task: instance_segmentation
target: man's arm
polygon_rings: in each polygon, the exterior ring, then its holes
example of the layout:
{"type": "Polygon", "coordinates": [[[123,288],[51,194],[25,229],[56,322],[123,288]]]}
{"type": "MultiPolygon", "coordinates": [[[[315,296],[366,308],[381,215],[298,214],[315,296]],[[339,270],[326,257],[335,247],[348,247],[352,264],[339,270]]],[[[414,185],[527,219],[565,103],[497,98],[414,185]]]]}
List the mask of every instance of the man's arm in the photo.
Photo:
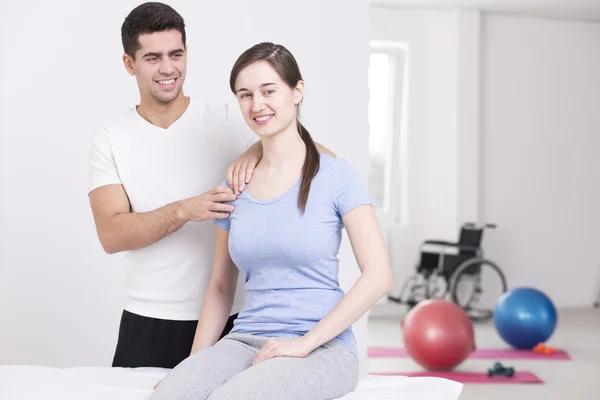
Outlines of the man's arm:
{"type": "Polygon", "coordinates": [[[198,196],[169,204],[155,210],[147,212],[132,212],[128,197],[122,185],[118,184],[110,184],[98,188],[92,191],[89,196],[97,232],[100,241],[105,251],[109,254],[146,247],[181,228],[187,221],[203,221],[211,219],[226,218],[233,209],[233,205],[221,204],[226,201],[232,201],[236,198],[231,189],[220,186],[198,196]]]}

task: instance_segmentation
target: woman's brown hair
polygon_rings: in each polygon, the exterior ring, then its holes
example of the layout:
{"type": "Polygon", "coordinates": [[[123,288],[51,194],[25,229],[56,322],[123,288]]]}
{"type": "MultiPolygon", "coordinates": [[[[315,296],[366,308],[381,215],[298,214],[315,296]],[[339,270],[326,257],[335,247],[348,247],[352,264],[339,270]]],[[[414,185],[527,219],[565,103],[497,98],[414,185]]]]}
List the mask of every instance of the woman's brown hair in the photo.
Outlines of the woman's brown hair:
{"type": "MultiPolygon", "coordinates": [[[[286,84],[292,89],[296,87],[299,81],[303,80],[297,63],[294,57],[284,46],[267,42],[263,42],[253,46],[240,55],[233,67],[230,76],[230,87],[232,92],[236,94],[235,82],[240,71],[246,67],[256,62],[261,61],[268,62],[275,70],[286,84]]],[[[304,213],[307,203],[312,180],[316,175],[320,166],[320,155],[314,142],[306,128],[297,119],[297,125],[300,136],[304,142],[306,147],[306,155],[302,171],[302,178],[298,202],[300,208],[304,213]]],[[[298,114],[300,105],[298,103],[298,114]]]]}

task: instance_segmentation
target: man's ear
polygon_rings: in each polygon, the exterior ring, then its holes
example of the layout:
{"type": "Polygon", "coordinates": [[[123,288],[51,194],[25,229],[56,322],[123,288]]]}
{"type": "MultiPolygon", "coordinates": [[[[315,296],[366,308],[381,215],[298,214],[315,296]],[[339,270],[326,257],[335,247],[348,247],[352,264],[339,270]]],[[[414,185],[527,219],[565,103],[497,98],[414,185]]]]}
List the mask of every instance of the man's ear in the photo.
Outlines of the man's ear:
{"type": "Polygon", "coordinates": [[[124,53],[122,58],[123,60],[124,65],[128,73],[132,76],[136,75],[135,74],[134,65],[133,67],[134,62],[132,58],[129,54],[125,53],[124,53]]]}

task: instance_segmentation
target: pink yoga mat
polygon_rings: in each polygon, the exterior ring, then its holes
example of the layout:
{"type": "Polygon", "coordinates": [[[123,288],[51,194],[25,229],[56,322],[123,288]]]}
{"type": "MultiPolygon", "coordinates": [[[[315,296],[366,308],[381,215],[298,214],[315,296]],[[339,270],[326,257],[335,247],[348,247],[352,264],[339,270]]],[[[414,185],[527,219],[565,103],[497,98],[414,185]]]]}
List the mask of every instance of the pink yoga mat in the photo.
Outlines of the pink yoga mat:
{"type": "MultiPolygon", "coordinates": [[[[470,354],[469,359],[520,359],[543,360],[571,360],[571,356],[563,350],[559,350],[554,354],[549,355],[541,354],[537,354],[529,350],[503,349],[489,349],[484,348],[480,349],[477,349],[470,354]]],[[[405,349],[403,348],[379,347],[369,347],[368,352],[368,357],[375,358],[393,357],[398,358],[409,357],[405,349]]]]}
{"type": "Polygon", "coordinates": [[[394,372],[386,372],[370,373],[370,375],[391,376],[422,377],[429,377],[442,378],[465,384],[539,384],[545,382],[533,373],[528,371],[516,371],[512,377],[498,376],[488,377],[485,372],[454,372],[412,372],[408,373],[394,372]]]}

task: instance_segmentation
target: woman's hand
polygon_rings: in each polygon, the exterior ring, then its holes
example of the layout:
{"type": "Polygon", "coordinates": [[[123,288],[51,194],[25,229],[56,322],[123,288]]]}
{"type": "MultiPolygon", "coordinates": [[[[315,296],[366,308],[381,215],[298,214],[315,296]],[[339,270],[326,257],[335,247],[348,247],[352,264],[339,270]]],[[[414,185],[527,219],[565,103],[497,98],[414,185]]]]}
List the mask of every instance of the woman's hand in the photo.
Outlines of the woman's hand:
{"type": "Polygon", "coordinates": [[[304,338],[289,339],[273,338],[269,338],[262,348],[257,354],[251,364],[251,366],[274,357],[288,357],[303,358],[307,356],[313,349],[304,338]]]}

